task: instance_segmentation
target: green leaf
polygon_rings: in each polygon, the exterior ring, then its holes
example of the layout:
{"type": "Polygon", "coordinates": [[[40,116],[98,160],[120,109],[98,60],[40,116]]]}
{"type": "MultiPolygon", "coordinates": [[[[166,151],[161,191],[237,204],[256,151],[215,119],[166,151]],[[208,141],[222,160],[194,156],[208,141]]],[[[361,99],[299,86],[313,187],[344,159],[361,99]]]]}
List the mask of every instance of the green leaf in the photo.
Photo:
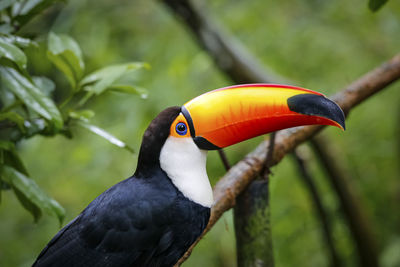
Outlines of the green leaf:
{"type": "Polygon", "coordinates": [[[72,51],[73,53],[76,57],[79,62],[80,67],[83,69],[84,65],[82,57],[82,53],[79,46],[74,39],[69,36],[64,34],[60,34],[58,35],[52,32],[50,32],[48,38],[48,50],[52,53],[58,55],[68,50],[72,51]]]}
{"type": "Polygon", "coordinates": [[[8,120],[13,122],[17,124],[18,128],[23,132],[25,132],[24,123],[25,121],[23,117],[17,113],[16,112],[8,111],[10,112],[0,113],[0,121],[4,120],[8,120]]]}
{"type": "Polygon", "coordinates": [[[10,141],[0,140],[0,149],[3,150],[11,151],[15,151],[15,147],[14,143],[10,141]]]}
{"type": "Polygon", "coordinates": [[[117,79],[114,77],[120,77],[124,74],[129,71],[136,70],[144,67],[148,69],[148,65],[147,63],[137,62],[130,62],[132,63],[127,63],[123,64],[113,65],[105,67],[93,72],[85,77],[81,82],[82,86],[96,82],[104,79],[109,80],[113,80],[117,79]]]}
{"type": "Polygon", "coordinates": [[[80,72],[78,71],[80,70],[74,70],[74,66],[76,66],[76,64],[72,63],[69,61],[73,61],[77,62],[74,59],[74,54],[70,51],[68,50],[66,51],[60,55],[55,55],[48,51],[47,54],[48,58],[65,76],[73,89],[74,90],[76,90],[77,83],[79,79],[79,75],[76,71],[80,72]]]}
{"type": "Polygon", "coordinates": [[[12,186],[12,188],[17,198],[24,208],[32,214],[34,218],[34,222],[36,223],[42,216],[42,212],[40,208],[28,198],[16,187],[12,186]]]}
{"type": "Polygon", "coordinates": [[[82,54],[78,44],[70,37],[66,35],[57,35],[51,32],[48,38],[48,49],[47,53],[48,57],[57,68],[64,73],[66,77],[70,83],[73,89],[76,90],[76,86],[82,77],[84,70],[84,63],[82,58],[82,54]]]}
{"type": "Polygon", "coordinates": [[[3,34],[9,34],[15,29],[9,24],[0,24],[0,33],[3,34]]]}
{"type": "Polygon", "coordinates": [[[10,43],[5,40],[0,38],[0,58],[3,57],[7,58],[14,62],[18,65],[18,67],[22,69],[26,68],[27,59],[23,51],[21,50],[16,46],[10,43]]]}
{"type": "Polygon", "coordinates": [[[374,12],[378,11],[382,6],[383,8],[383,5],[389,0],[369,0],[369,9],[374,12]]]}
{"type": "Polygon", "coordinates": [[[90,110],[78,110],[80,111],[74,110],[76,111],[70,111],[69,113],[69,117],[86,122],[90,122],[88,121],[95,115],[94,111],[90,110]]]}
{"type": "Polygon", "coordinates": [[[52,5],[56,2],[59,2],[59,0],[26,0],[22,1],[14,1],[14,3],[11,9],[11,15],[13,18],[14,22],[19,22],[19,26],[22,26],[29,21],[35,16],[43,11],[47,8],[52,5]]]}
{"type": "Polygon", "coordinates": [[[85,88],[85,90],[97,95],[103,92],[113,84],[113,83],[126,74],[132,71],[137,70],[141,68],[148,68],[148,63],[134,62],[133,63],[129,63],[117,65],[108,66],[104,68],[98,70],[88,75],[81,81],[80,85],[85,88]]]}
{"type": "Polygon", "coordinates": [[[38,44],[34,41],[30,39],[14,35],[7,35],[3,36],[0,36],[0,40],[13,44],[21,48],[26,48],[32,45],[38,47],[38,44]]]}
{"type": "Polygon", "coordinates": [[[86,129],[95,134],[103,138],[108,141],[112,144],[125,149],[132,153],[134,153],[134,149],[128,145],[111,134],[100,128],[94,125],[88,123],[84,121],[78,121],[77,124],[85,129],[86,129]]]}
{"type": "Polygon", "coordinates": [[[32,79],[34,83],[46,96],[50,97],[51,93],[55,90],[55,86],[54,82],[46,77],[42,76],[33,76],[32,79]]]}
{"type": "Polygon", "coordinates": [[[135,94],[140,96],[141,98],[146,99],[148,96],[148,92],[146,89],[135,86],[127,85],[123,85],[115,84],[117,85],[112,85],[108,88],[112,91],[124,93],[135,94]]]}
{"type": "MultiPolygon", "coordinates": [[[[14,105],[16,101],[14,94],[6,90],[0,90],[0,98],[3,106],[3,110],[7,109],[14,105]]],[[[1,89],[3,87],[2,83],[2,79],[0,77],[0,85],[1,89]]]]}
{"type": "Polygon", "coordinates": [[[39,5],[45,3],[43,2],[48,2],[50,3],[55,1],[34,0],[27,0],[26,2],[25,0],[23,4],[21,4],[20,9],[18,15],[26,15],[30,12],[36,7],[39,5]]]}
{"type": "Polygon", "coordinates": [[[2,80],[6,86],[7,89],[11,91],[24,103],[30,108],[45,118],[53,123],[56,129],[61,129],[63,125],[63,121],[60,113],[53,101],[42,93],[40,89],[39,89],[25,77],[18,72],[14,69],[9,67],[4,67],[0,66],[0,73],[3,79],[2,80]]]}
{"type": "Polygon", "coordinates": [[[5,9],[11,6],[15,1],[16,0],[0,0],[0,11],[5,9]]]}
{"type": "MultiPolygon", "coordinates": [[[[116,85],[115,83],[121,78],[125,75],[133,71],[137,70],[141,68],[149,68],[148,63],[136,62],[129,63],[109,66],[96,71],[90,74],[83,78],[81,82],[79,87],[84,89],[88,93],[80,100],[79,105],[81,106],[90,98],[94,95],[98,95],[104,92],[114,86],[121,87],[125,85],[116,85]]],[[[147,97],[147,92],[141,91],[143,92],[138,94],[143,98],[147,97]]]]}
{"type": "Polygon", "coordinates": [[[11,167],[5,165],[2,169],[2,177],[5,182],[11,185],[18,198],[26,209],[32,213],[36,221],[40,218],[42,211],[52,215],[56,215],[59,220],[61,224],[65,216],[65,211],[63,207],[56,201],[45,194],[34,181],[26,176],[22,173],[11,167]]]}
{"type": "Polygon", "coordinates": [[[25,125],[27,133],[26,133],[25,137],[28,137],[33,136],[37,134],[41,134],[50,136],[54,136],[54,132],[50,131],[51,132],[46,131],[46,126],[47,124],[45,120],[40,118],[38,119],[33,119],[29,121],[25,121],[25,125]]]}
{"type": "Polygon", "coordinates": [[[0,150],[4,151],[2,152],[3,157],[3,163],[9,166],[11,166],[20,172],[26,175],[29,175],[27,170],[19,156],[15,148],[15,147],[14,143],[10,141],[0,140],[0,150]]]}

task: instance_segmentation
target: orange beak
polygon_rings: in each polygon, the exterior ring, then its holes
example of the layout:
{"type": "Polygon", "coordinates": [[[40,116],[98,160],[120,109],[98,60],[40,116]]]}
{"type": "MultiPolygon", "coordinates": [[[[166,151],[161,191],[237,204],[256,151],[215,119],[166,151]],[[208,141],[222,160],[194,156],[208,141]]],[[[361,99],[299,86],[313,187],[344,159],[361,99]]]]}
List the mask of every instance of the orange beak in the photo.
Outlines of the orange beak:
{"type": "Polygon", "coordinates": [[[189,125],[190,133],[199,148],[210,150],[222,148],[263,134],[287,128],[304,125],[330,125],[345,129],[345,115],[338,105],[320,93],[298,87],[267,84],[249,84],[223,88],[211,91],[197,97],[182,106],[182,112],[189,125]]]}

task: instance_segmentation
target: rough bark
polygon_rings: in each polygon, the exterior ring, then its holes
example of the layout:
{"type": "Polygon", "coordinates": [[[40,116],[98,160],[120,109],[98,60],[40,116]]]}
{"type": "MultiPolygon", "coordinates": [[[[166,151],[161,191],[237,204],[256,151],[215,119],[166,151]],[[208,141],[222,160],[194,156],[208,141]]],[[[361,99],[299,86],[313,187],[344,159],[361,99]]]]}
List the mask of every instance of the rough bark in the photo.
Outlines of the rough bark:
{"type": "Polygon", "coordinates": [[[269,267],[274,266],[271,234],[270,217],[268,175],[266,177],[257,179],[250,184],[237,198],[237,202],[234,211],[234,221],[236,238],[237,260],[238,267],[269,267]]]}

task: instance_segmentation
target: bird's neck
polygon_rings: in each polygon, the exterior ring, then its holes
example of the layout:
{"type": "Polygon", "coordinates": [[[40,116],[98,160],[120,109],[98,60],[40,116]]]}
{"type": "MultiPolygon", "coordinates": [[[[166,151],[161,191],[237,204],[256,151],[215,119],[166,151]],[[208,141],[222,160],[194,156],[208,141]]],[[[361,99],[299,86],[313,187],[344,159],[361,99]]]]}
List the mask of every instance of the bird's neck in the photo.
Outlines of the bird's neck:
{"type": "Polygon", "coordinates": [[[205,207],[211,207],[213,203],[213,198],[212,189],[206,171],[206,160],[207,152],[198,148],[193,141],[192,138],[178,138],[170,136],[167,139],[160,153],[160,166],[165,171],[172,182],[183,195],[192,201],[205,207]]]}

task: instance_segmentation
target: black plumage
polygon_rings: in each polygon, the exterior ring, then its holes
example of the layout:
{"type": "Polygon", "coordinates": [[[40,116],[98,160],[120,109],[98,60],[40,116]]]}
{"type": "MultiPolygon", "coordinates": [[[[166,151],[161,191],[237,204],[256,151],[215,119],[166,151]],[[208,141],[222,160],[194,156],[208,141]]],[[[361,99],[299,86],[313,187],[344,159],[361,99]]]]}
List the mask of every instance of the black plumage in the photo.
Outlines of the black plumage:
{"type": "Polygon", "coordinates": [[[183,254],[202,232],[208,223],[210,213],[210,209],[189,200],[176,188],[160,166],[159,157],[162,146],[169,135],[170,125],[180,112],[180,107],[173,107],[165,110],[154,119],[144,134],[139,156],[137,170],[133,176],[111,187],[89,204],[87,208],[56,235],[41,253],[33,266],[39,267],[46,266],[173,266],[183,254]]]}

